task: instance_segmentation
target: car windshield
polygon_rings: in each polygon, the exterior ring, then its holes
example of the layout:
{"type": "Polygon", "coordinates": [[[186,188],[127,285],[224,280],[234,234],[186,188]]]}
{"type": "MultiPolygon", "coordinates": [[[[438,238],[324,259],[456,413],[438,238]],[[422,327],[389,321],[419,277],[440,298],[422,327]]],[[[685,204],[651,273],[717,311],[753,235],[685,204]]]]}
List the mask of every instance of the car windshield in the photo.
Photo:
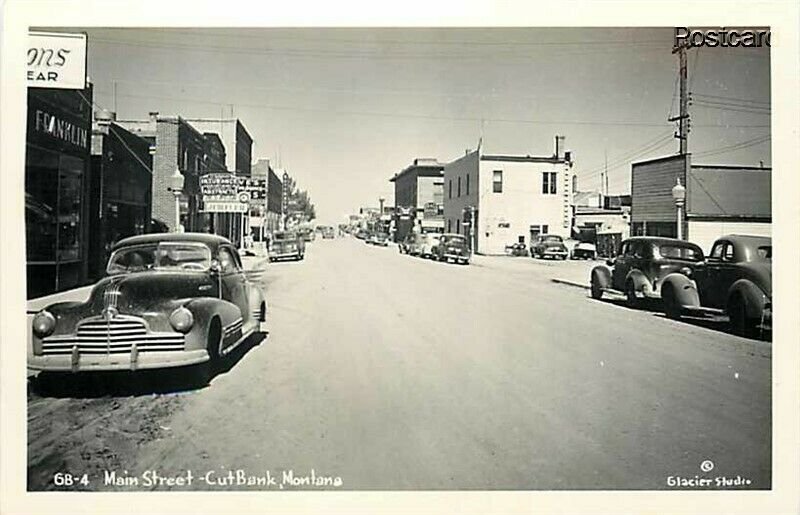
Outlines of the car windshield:
{"type": "Polygon", "coordinates": [[[205,245],[198,243],[161,242],[157,243],[122,248],[115,251],[110,258],[107,268],[107,274],[112,275],[131,273],[149,270],[187,270],[206,271],[210,268],[211,258],[210,249],[205,245]]]}
{"type": "Polygon", "coordinates": [[[659,252],[661,257],[671,259],[678,259],[696,262],[703,260],[703,256],[701,251],[695,247],[671,244],[664,244],[660,246],[659,252]]]}
{"type": "Polygon", "coordinates": [[[455,244],[461,244],[465,243],[465,238],[462,236],[443,236],[441,239],[441,243],[448,245],[455,244]]]}
{"type": "Polygon", "coordinates": [[[758,246],[757,250],[756,255],[759,260],[771,261],[772,247],[771,245],[758,246]]]}
{"type": "Polygon", "coordinates": [[[556,242],[560,243],[562,242],[562,238],[560,236],[556,235],[547,235],[549,236],[544,236],[541,241],[548,242],[556,242]]]}

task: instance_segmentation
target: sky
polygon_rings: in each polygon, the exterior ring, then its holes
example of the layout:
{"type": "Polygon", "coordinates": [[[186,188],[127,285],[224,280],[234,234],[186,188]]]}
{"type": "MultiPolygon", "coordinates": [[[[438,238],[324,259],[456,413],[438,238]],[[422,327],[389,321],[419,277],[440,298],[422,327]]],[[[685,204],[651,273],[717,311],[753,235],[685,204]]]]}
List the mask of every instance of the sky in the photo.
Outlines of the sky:
{"type": "MultiPolygon", "coordinates": [[[[445,163],[476,147],[481,137],[486,153],[552,155],[556,133],[566,137],[566,147],[572,151],[580,190],[599,188],[601,172],[608,162],[610,194],[629,192],[630,162],[677,153],[674,124],[666,119],[678,113],[678,58],[672,54],[673,28],[596,29],[570,28],[401,28],[125,29],[77,28],[88,33],[88,72],[94,85],[96,105],[116,111],[119,119],[144,119],[150,111],[186,117],[239,117],[254,140],[253,159],[266,158],[286,169],[312,197],[320,222],[334,223],[363,206],[377,206],[381,196],[392,206],[394,185],[388,180],[418,157],[434,157],[445,163]]],[[[689,148],[695,163],[770,166],[770,49],[705,48],[689,50],[689,87],[693,96],[689,148]]]]}

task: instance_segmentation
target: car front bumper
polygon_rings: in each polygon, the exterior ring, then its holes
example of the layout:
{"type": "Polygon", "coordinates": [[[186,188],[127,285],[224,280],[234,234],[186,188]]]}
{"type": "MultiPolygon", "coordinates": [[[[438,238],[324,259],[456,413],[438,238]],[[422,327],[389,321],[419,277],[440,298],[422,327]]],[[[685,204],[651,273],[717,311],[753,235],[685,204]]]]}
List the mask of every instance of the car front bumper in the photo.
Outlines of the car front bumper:
{"type": "Polygon", "coordinates": [[[568,253],[566,251],[550,250],[545,250],[543,254],[541,254],[545,257],[558,257],[563,258],[567,257],[568,253]]]}
{"type": "Polygon", "coordinates": [[[458,261],[463,261],[467,262],[469,261],[469,257],[463,255],[451,253],[444,253],[443,256],[444,259],[450,260],[450,259],[458,261]]]}
{"type": "Polygon", "coordinates": [[[189,351],[163,351],[133,352],[122,354],[79,354],[76,346],[70,354],[48,355],[36,355],[28,356],[28,368],[32,370],[60,372],[105,371],[124,371],[180,367],[202,363],[209,360],[208,352],[204,349],[189,351]]]}
{"type": "Polygon", "coordinates": [[[280,259],[292,257],[299,257],[301,252],[297,251],[290,251],[288,252],[270,253],[269,256],[270,259],[280,259]]]}

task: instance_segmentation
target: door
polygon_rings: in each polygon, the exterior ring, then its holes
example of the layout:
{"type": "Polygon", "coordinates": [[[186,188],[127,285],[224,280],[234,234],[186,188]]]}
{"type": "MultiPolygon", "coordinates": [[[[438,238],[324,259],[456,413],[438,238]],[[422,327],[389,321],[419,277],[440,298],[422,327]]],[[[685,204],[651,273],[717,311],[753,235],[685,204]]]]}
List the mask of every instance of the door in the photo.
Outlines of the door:
{"type": "Polygon", "coordinates": [[[727,299],[727,293],[736,277],[734,247],[729,241],[719,240],[714,244],[701,275],[698,279],[698,285],[701,292],[703,305],[718,308],[723,308],[727,299]]]}
{"type": "Polygon", "coordinates": [[[222,290],[222,298],[238,306],[241,312],[242,318],[244,323],[248,322],[250,318],[250,310],[248,298],[248,284],[238,254],[235,249],[226,245],[220,247],[218,253],[218,258],[220,262],[222,290]]]}
{"type": "Polygon", "coordinates": [[[624,291],[625,280],[635,258],[634,257],[637,248],[641,247],[640,242],[632,241],[623,242],[620,253],[614,261],[614,267],[612,277],[612,285],[614,289],[624,291]]]}

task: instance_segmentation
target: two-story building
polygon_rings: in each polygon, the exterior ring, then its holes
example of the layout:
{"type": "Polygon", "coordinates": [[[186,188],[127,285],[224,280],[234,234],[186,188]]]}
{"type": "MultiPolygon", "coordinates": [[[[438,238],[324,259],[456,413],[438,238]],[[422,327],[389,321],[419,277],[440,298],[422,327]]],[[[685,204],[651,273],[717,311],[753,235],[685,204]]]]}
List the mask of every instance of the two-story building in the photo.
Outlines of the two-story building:
{"type": "Polygon", "coordinates": [[[556,137],[556,151],[550,156],[517,155],[486,153],[480,144],[477,150],[466,152],[464,156],[444,165],[444,232],[467,235],[475,252],[483,254],[504,254],[506,246],[519,242],[528,243],[540,234],[556,234],[569,238],[572,224],[571,154],[563,150],[563,137],[556,137]]]}
{"type": "Polygon", "coordinates": [[[392,177],[389,182],[394,183],[395,193],[395,217],[394,224],[396,228],[394,235],[395,241],[402,241],[412,228],[422,233],[429,232],[442,232],[444,227],[443,210],[443,183],[444,165],[433,158],[416,158],[410,165],[392,177]]]}

